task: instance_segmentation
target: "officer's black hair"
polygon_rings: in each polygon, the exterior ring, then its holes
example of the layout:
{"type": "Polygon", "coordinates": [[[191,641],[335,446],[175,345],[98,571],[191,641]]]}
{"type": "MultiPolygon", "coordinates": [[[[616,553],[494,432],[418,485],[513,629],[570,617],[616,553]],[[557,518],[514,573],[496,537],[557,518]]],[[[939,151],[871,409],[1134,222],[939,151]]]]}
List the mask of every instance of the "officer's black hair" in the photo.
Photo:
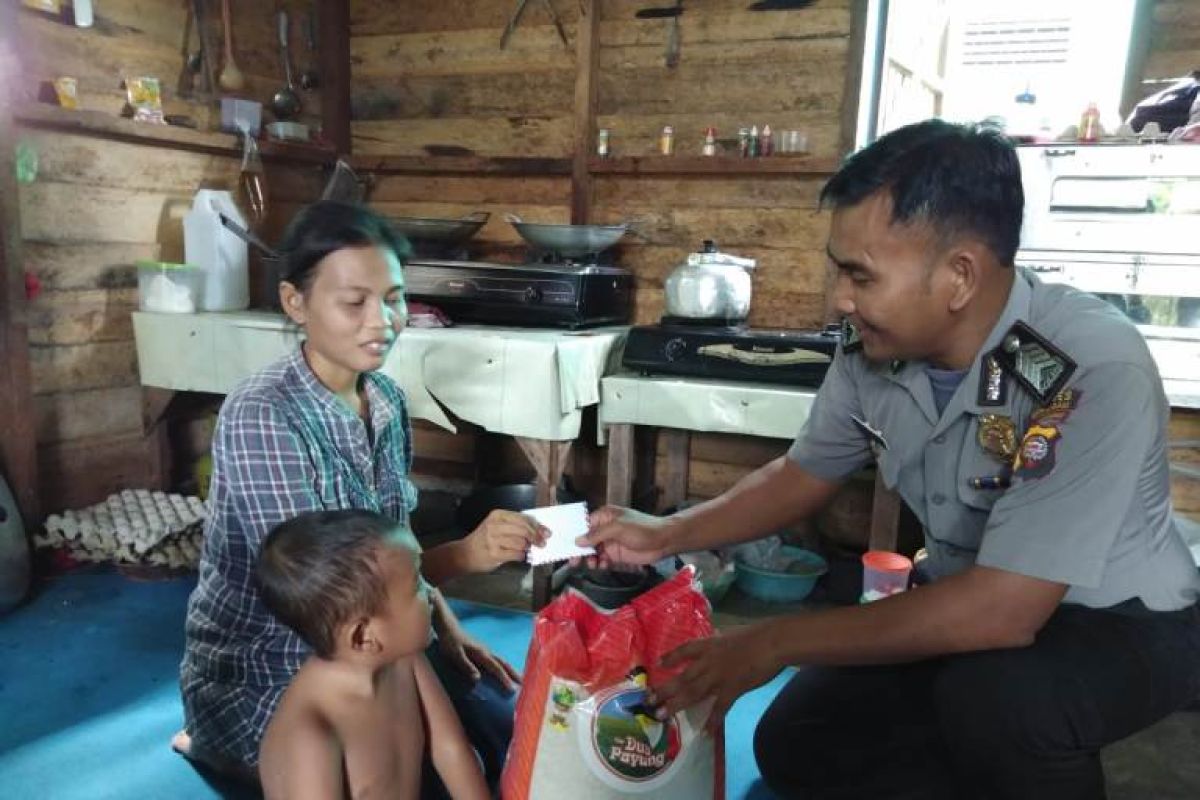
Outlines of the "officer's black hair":
{"type": "Polygon", "coordinates": [[[383,609],[388,597],[388,588],[378,562],[380,548],[387,544],[406,547],[416,554],[419,547],[409,531],[390,517],[368,510],[338,509],[303,513],[277,525],[265,539],[256,566],[255,574],[264,604],[278,619],[291,628],[321,657],[330,658],[335,654],[338,627],[359,616],[374,616],[383,609]]]}
{"type": "Polygon", "coordinates": [[[1012,265],[1018,246],[1023,215],[1024,200],[1019,163],[1013,145],[994,129],[932,119],[898,128],[847,159],[835,175],[825,184],[820,196],[820,207],[844,208],[854,206],[881,189],[889,192],[892,202],[892,224],[926,223],[944,244],[963,234],[972,234],[987,245],[1001,265],[1012,265]]]}
{"type": "Polygon", "coordinates": [[[377,246],[392,250],[403,265],[412,255],[411,246],[405,237],[393,228],[388,220],[366,207],[331,201],[320,201],[303,208],[289,223],[279,247],[281,262],[279,273],[280,280],[290,283],[303,293],[309,289],[315,277],[315,266],[329,254],[346,247],[377,246]]]}

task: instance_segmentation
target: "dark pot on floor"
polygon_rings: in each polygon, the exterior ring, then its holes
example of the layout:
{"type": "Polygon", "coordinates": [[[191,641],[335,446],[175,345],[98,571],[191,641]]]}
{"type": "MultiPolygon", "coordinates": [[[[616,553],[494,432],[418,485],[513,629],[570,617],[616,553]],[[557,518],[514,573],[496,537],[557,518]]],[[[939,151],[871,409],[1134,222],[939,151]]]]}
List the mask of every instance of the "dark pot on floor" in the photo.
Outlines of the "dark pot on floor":
{"type": "Polygon", "coordinates": [[[664,579],[653,567],[645,566],[636,571],[592,569],[584,569],[569,578],[568,584],[580,592],[600,608],[611,610],[623,606],[638,596],[660,584],[664,579]]]}

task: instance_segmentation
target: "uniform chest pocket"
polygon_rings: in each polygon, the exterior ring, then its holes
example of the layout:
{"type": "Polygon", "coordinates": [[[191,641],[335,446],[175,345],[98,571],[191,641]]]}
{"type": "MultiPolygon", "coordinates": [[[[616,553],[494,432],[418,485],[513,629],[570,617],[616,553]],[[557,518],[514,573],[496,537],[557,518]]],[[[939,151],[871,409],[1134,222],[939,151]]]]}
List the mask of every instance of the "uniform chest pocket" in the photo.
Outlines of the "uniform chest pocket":
{"type": "MultiPolygon", "coordinates": [[[[986,450],[980,440],[979,429],[982,423],[977,419],[973,424],[971,435],[965,437],[960,456],[958,474],[958,497],[965,506],[978,511],[989,512],[1006,490],[1011,458],[994,455],[986,450]]],[[[993,437],[987,441],[992,448],[993,437]]],[[[1005,423],[1000,423],[998,427],[1003,428],[1005,423]]]]}

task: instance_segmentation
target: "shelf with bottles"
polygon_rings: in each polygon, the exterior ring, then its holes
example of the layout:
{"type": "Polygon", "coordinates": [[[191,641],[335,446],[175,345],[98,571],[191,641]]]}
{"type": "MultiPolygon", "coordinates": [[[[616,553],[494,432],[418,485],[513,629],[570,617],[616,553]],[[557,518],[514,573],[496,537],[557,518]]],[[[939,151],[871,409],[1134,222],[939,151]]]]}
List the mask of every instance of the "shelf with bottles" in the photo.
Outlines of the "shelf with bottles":
{"type": "MultiPolygon", "coordinates": [[[[30,128],[87,135],[131,143],[241,158],[242,153],[240,137],[234,134],[134,121],[99,111],[84,109],[69,109],[44,103],[29,102],[16,106],[13,113],[13,123],[30,128]]],[[[330,144],[288,142],[265,139],[257,141],[263,158],[277,161],[324,164],[333,164],[337,154],[330,144]]]]}
{"type": "Polygon", "coordinates": [[[733,155],[699,156],[660,155],[603,157],[591,157],[588,162],[589,172],[600,175],[758,175],[825,176],[835,173],[841,161],[835,157],[806,154],[780,154],[770,156],[750,158],[733,155]]]}

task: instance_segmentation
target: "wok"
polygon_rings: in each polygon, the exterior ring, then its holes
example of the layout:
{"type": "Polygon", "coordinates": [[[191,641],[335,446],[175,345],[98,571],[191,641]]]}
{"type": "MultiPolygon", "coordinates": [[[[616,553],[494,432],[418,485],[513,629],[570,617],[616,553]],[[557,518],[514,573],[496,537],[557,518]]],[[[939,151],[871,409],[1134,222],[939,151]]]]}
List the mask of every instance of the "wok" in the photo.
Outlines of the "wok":
{"type": "Polygon", "coordinates": [[[602,226],[598,225],[582,225],[526,223],[513,215],[509,215],[508,220],[526,242],[538,249],[553,252],[565,257],[580,256],[602,252],[616,243],[630,228],[626,224],[602,226]]]}
{"type": "Polygon", "coordinates": [[[490,217],[488,212],[477,212],[458,219],[421,218],[415,217],[390,217],[389,221],[395,229],[410,239],[428,242],[438,242],[450,244],[462,242],[474,236],[490,217]]]}

